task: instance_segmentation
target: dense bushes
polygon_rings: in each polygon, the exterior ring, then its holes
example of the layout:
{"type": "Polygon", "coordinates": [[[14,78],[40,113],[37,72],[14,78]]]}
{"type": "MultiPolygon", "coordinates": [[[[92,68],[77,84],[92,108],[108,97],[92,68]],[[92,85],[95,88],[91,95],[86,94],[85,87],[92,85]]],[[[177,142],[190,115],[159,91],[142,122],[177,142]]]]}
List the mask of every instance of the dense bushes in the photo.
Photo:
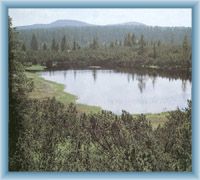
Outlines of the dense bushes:
{"type": "Polygon", "coordinates": [[[159,127],[154,131],[149,121],[142,115],[135,117],[124,111],[121,116],[116,116],[110,112],[102,111],[101,113],[89,115],[78,113],[75,106],[71,104],[67,107],[60,103],[53,98],[41,101],[36,100],[30,101],[27,105],[27,112],[22,123],[23,127],[17,144],[19,151],[15,155],[16,160],[12,160],[12,164],[10,170],[27,171],[191,171],[191,103],[189,103],[189,107],[183,111],[179,110],[169,114],[168,122],[162,127],[159,127]],[[19,162],[19,165],[14,163],[19,162]]]}

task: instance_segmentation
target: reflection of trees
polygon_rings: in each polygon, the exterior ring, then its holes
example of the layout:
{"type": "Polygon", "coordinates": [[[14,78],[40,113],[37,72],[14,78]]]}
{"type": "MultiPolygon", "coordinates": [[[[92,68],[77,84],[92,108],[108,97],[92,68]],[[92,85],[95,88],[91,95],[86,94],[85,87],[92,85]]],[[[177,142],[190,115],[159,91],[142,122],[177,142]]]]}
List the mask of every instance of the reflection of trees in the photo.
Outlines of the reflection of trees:
{"type": "Polygon", "coordinates": [[[92,71],[92,75],[95,83],[97,76],[96,69],[93,69],[92,71]]]}
{"type": "Polygon", "coordinates": [[[128,73],[127,76],[128,84],[130,81],[130,80],[134,81],[134,75],[136,74],[132,73],[128,73]]]}
{"type": "Polygon", "coordinates": [[[128,84],[130,81],[130,74],[128,72],[127,76],[128,84]]]}
{"type": "Polygon", "coordinates": [[[155,76],[151,76],[151,77],[153,88],[155,88],[155,85],[157,77],[155,76]]]}
{"type": "Polygon", "coordinates": [[[49,74],[50,76],[54,75],[54,71],[51,71],[50,69],[49,74]]]}
{"type": "Polygon", "coordinates": [[[134,77],[134,73],[132,73],[132,81],[134,81],[135,75],[134,77]]]}
{"type": "Polygon", "coordinates": [[[127,75],[127,79],[129,83],[131,79],[133,82],[135,77],[133,76],[136,74],[132,73],[128,73],[127,75]]]}
{"type": "Polygon", "coordinates": [[[67,72],[65,70],[64,72],[64,78],[66,81],[66,76],[67,72]]]}
{"type": "Polygon", "coordinates": [[[126,72],[132,74],[137,74],[143,76],[141,75],[146,76],[144,75],[153,76],[157,76],[162,77],[169,78],[169,80],[177,80],[175,79],[187,80],[191,81],[191,71],[187,70],[179,70],[157,69],[134,68],[136,69],[129,68],[131,69],[125,68],[119,68],[115,70],[118,72],[126,72]]]}
{"type": "Polygon", "coordinates": [[[187,81],[186,80],[182,80],[182,84],[181,88],[182,86],[182,91],[185,92],[187,88],[187,81]]]}
{"type": "Polygon", "coordinates": [[[77,74],[76,70],[73,71],[74,75],[74,79],[76,80],[76,76],[77,74]]]}
{"type": "Polygon", "coordinates": [[[140,93],[143,93],[144,88],[145,90],[146,84],[145,79],[146,81],[145,76],[139,76],[137,77],[138,83],[138,87],[140,91],[140,93]]]}

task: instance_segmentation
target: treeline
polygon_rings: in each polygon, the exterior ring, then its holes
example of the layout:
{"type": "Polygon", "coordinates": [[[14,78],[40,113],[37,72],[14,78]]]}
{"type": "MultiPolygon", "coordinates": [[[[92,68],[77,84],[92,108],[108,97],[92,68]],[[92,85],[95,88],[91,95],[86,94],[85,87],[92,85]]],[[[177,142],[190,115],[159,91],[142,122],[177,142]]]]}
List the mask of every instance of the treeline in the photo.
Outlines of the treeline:
{"type": "Polygon", "coordinates": [[[25,53],[21,51],[20,46],[17,42],[15,32],[11,27],[11,22],[9,18],[9,117],[9,170],[12,171],[192,171],[191,137],[192,133],[191,124],[191,102],[188,103],[188,107],[183,110],[177,110],[169,115],[166,124],[155,129],[153,129],[151,124],[143,114],[135,117],[124,111],[121,116],[117,116],[111,112],[103,111],[99,113],[87,115],[83,113],[77,112],[75,105],[71,104],[67,107],[54,99],[34,100],[28,99],[28,93],[33,90],[34,85],[30,79],[26,78],[22,63],[25,53]]]}
{"type": "Polygon", "coordinates": [[[180,27],[157,27],[145,26],[123,25],[113,26],[101,26],[79,27],[73,27],[69,26],[60,28],[48,28],[28,29],[24,30],[19,28],[16,29],[19,33],[19,37],[25,44],[28,50],[30,48],[30,44],[33,33],[37,37],[38,41],[39,48],[42,49],[43,43],[46,43],[49,48],[52,43],[52,38],[60,42],[64,35],[66,37],[68,46],[72,47],[75,40],[81,47],[88,47],[91,42],[93,41],[94,37],[98,39],[99,43],[103,45],[108,45],[112,42],[116,41],[123,43],[125,37],[128,33],[135,34],[137,40],[143,34],[147,42],[156,41],[160,41],[165,44],[181,45],[184,37],[186,34],[188,37],[188,41],[191,43],[192,28],[180,27]]]}
{"type": "Polygon", "coordinates": [[[59,41],[53,38],[49,48],[45,42],[42,45],[42,50],[39,46],[38,41],[35,34],[32,35],[32,39],[30,43],[31,50],[27,50],[27,49],[24,43],[21,48],[24,53],[25,51],[24,63],[39,64],[45,65],[49,68],[67,68],[95,66],[108,67],[145,67],[156,66],[163,69],[187,69],[191,68],[191,46],[186,35],[184,37],[181,45],[165,44],[159,40],[160,41],[155,41],[147,42],[143,34],[139,38],[133,33],[129,33],[124,36],[123,42],[115,40],[108,45],[103,45],[99,43],[98,39],[94,37],[92,42],[86,47],[81,47],[78,42],[74,41],[71,48],[67,43],[66,35],[59,41]]]}

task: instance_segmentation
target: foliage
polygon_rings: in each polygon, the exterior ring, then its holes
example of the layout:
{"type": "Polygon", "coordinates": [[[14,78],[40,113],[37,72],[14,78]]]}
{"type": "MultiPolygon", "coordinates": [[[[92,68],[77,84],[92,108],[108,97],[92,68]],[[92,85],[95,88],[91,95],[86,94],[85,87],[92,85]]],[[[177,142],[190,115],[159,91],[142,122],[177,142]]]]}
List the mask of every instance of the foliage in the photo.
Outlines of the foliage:
{"type": "Polygon", "coordinates": [[[17,40],[16,37],[16,33],[14,29],[12,27],[11,20],[9,17],[9,166],[14,168],[18,168],[21,164],[19,162],[14,160],[16,154],[14,153],[18,151],[18,150],[16,145],[21,132],[23,128],[22,127],[22,121],[24,120],[27,109],[24,107],[26,107],[27,99],[27,93],[31,91],[33,86],[32,82],[24,76],[24,66],[19,62],[23,61],[23,57],[24,53],[22,52],[21,51],[21,46],[17,40]]]}
{"type": "Polygon", "coordinates": [[[30,101],[27,105],[29,110],[23,123],[25,130],[19,138],[18,143],[19,148],[23,155],[18,160],[21,164],[20,171],[191,171],[191,105],[184,111],[178,110],[169,114],[169,119],[163,127],[159,127],[153,131],[151,124],[144,115],[133,116],[124,111],[121,116],[117,116],[110,112],[105,111],[95,114],[91,114],[87,115],[78,113],[75,106],[71,104],[67,107],[53,98],[41,101],[37,100],[30,101]]]}
{"type": "Polygon", "coordinates": [[[186,35],[183,40],[182,46],[163,43],[160,41],[154,41],[148,42],[142,34],[139,41],[135,41],[136,38],[134,34],[128,33],[124,40],[124,45],[117,41],[112,42],[108,45],[100,45],[98,38],[94,38],[88,47],[81,48],[78,42],[74,40],[71,48],[67,45],[67,41],[64,35],[61,42],[57,42],[54,37],[51,45],[51,49],[47,49],[46,42],[43,42],[40,49],[36,52],[35,50],[26,49],[26,53],[24,59],[25,62],[28,63],[46,65],[49,69],[55,68],[60,69],[73,67],[74,68],[93,66],[99,66],[107,68],[124,67],[132,68],[135,67],[143,67],[156,66],[161,69],[167,70],[172,69],[183,69],[188,70],[192,66],[191,59],[191,48],[186,35]],[[59,50],[59,43],[61,44],[59,50]]]}
{"type": "Polygon", "coordinates": [[[25,61],[34,64],[40,63],[41,64],[49,64],[48,68],[55,68],[50,64],[53,62],[57,63],[56,68],[69,68],[69,66],[78,67],[85,67],[94,65],[98,66],[102,66],[107,68],[112,67],[138,67],[155,65],[163,69],[175,68],[176,69],[187,69],[191,68],[191,28],[169,28],[140,26],[114,26],[97,27],[93,26],[91,27],[74,27],[46,29],[32,29],[22,30],[18,29],[20,38],[23,41],[27,51],[25,61]],[[31,41],[31,49],[29,46],[29,41],[31,41]],[[48,51],[46,47],[51,47],[48,51]],[[39,50],[36,53],[35,50],[39,50]]]}
{"type": "Polygon", "coordinates": [[[91,42],[92,42],[94,38],[98,40],[99,46],[104,44],[108,45],[112,42],[118,41],[118,42],[122,41],[124,45],[124,40],[126,36],[133,36],[134,42],[138,41],[142,34],[144,35],[146,41],[149,42],[153,41],[158,42],[159,40],[165,44],[171,44],[173,40],[173,45],[181,45],[185,35],[187,35],[189,41],[191,45],[192,28],[184,27],[162,27],[140,26],[124,26],[118,25],[120,26],[116,26],[109,25],[111,26],[101,26],[79,27],[72,27],[50,28],[26,29],[27,30],[18,28],[17,29],[19,33],[19,37],[22,41],[26,42],[27,48],[30,48],[30,43],[33,32],[36,36],[39,44],[46,42],[49,47],[51,46],[52,38],[53,37],[58,41],[62,40],[63,36],[65,36],[69,46],[72,48],[74,40],[83,48],[88,47],[91,42]]]}

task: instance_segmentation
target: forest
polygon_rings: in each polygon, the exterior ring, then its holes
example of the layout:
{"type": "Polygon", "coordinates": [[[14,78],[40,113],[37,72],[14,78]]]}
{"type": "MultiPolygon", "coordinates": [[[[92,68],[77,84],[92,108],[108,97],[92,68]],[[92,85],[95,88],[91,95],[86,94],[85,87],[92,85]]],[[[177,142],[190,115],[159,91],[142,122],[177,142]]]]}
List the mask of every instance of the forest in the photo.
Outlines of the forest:
{"type": "Polygon", "coordinates": [[[192,171],[192,121],[191,114],[192,102],[188,100],[188,106],[184,109],[178,109],[169,113],[166,124],[154,128],[148,118],[143,114],[135,116],[123,110],[122,115],[117,115],[111,112],[103,110],[97,113],[86,113],[78,111],[76,104],[71,103],[67,105],[53,98],[37,99],[29,98],[29,93],[33,91],[35,87],[34,81],[27,77],[25,69],[32,64],[42,64],[47,66],[47,68],[61,68],[65,63],[66,67],[85,67],[89,65],[96,65],[108,67],[131,67],[136,65],[143,68],[146,66],[150,68],[155,67],[170,68],[174,67],[188,70],[191,66],[191,47],[188,35],[184,34],[181,41],[173,46],[162,40],[157,39],[150,42],[146,35],[136,35],[139,40],[135,41],[133,32],[127,32],[121,45],[115,38],[107,43],[104,47],[98,39],[94,38],[88,47],[83,45],[75,39],[67,49],[67,36],[63,36],[59,41],[56,36],[52,41],[47,42],[37,35],[36,31],[32,32],[28,35],[24,35],[24,38],[29,38],[29,41],[22,38],[18,30],[12,27],[11,19],[9,17],[9,171],[59,171],[82,172],[86,171],[99,172],[118,171],[125,172],[129,171],[133,172],[140,171],[192,171]]]}
{"type": "Polygon", "coordinates": [[[97,26],[75,27],[71,26],[63,27],[29,29],[16,28],[20,40],[22,44],[21,49],[26,52],[23,58],[24,63],[37,64],[45,65],[50,69],[54,68],[55,69],[78,67],[99,66],[106,68],[110,67],[114,68],[119,67],[129,68],[138,67],[140,68],[145,67],[157,67],[165,70],[176,69],[181,69],[183,70],[191,68],[191,28],[181,27],[154,27],[141,25],[139,26],[115,25],[117,26],[97,26]]]}

